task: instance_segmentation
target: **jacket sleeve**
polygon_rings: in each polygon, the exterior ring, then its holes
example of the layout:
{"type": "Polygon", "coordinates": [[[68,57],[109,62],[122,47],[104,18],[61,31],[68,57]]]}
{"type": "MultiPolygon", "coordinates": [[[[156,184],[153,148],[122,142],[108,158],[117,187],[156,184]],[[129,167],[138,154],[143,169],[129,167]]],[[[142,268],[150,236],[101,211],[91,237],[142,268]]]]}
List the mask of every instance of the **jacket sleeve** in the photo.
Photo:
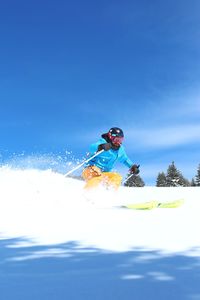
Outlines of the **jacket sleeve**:
{"type": "Polygon", "coordinates": [[[97,152],[99,144],[98,142],[96,143],[94,143],[90,145],[89,150],[90,154],[95,154],[93,153],[97,152]]]}
{"type": "Polygon", "coordinates": [[[106,143],[107,142],[103,139],[98,140],[97,142],[90,145],[89,150],[90,154],[93,154],[97,152],[98,148],[99,145],[102,144],[106,143]]]}
{"type": "Polygon", "coordinates": [[[123,164],[129,168],[133,165],[133,163],[127,156],[127,159],[123,161],[123,164]]]}
{"type": "Polygon", "coordinates": [[[133,164],[132,160],[128,157],[123,147],[122,152],[122,153],[120,157],[119,161],[129,168],[133,165],[133,164]]]}

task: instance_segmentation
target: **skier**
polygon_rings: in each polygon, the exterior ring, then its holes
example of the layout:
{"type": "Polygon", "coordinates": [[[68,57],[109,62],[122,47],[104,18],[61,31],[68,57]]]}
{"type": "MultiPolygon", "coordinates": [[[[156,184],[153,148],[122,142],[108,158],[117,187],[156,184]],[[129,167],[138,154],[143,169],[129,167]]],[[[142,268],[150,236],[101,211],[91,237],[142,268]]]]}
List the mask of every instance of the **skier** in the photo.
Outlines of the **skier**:
{"type": "Polygon", "coordinates": [[[124,137],[123,130],[117,127],[113,127],[106,133],[102,134],[101,138],[95,143],[90,146],[90,155],[93,156],[97,151],[105,150],[87,163],[86,168],[82,171],[82,176],[86,182],[85,188],[91,188],[96,187],[100,184],[117,189],[120,185],[122,181],[122,176],[115,172],[111,172],[115,163],[118,161],[126,165],[130,169],[130,173],[135,174],[139,174],[139,165],[134,164],[128,157],[122,144],[124,137]]]}

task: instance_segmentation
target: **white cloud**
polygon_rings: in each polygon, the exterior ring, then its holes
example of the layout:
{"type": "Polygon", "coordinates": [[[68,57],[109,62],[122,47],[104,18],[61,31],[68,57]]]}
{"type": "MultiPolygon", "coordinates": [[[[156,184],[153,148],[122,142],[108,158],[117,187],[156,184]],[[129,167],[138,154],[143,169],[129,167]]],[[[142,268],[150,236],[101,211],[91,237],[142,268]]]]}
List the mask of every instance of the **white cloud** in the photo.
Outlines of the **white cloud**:
{"type": "Polygon", "coordinates": [[[164,104],[161,108],[161,116],[162,118],[166,118],[168,119],[170,117],[175,119],[180,118],[192,118],[192,119],[199,115],[200,111],[200,92],[196,92],[198,93],[195,95],[191,93],[184,96],[182,95],[176,98],[173,97],[165,99],[164,104]]]}
{"type": "Polygon", "coordinates": [[[194,125],[190,124],[188,125],[184,125],[168,126],[160,128],[153,128],[133,130],[130,129],[126,131],[128,138],[128,144],[139,147],[147,147],[156,149],[163,148],[167,148],[181,145],[185,145],[191,143],[195,143],[193,142],[199,143],[200,139],[200,124],[194,125]],[[134,140],[134,143],[131,142],[134,140]]]}
{"type": "Polygon", "coordinates": [[[143,275],[135,274],[129,274],[121,276],[121,279],[124,280],[133,280],[142,279],[145,277],[143,275]]]}
{"type": "Polygon", "coordinates": [[[152,277],[154,279],[160,281],[171,281],[175,279],[174,277],[169,275],[162,272],[149,272],[148,275],[152,277]]]}
{"type": "MultiPolygon", "coordinates": [[[[196,90],[192,91],[189,90],[179,94],[180,95],[170,93],[162,96],[160,101],[146,103],[146,106],[142,105],[134,119],[127,116],[127,120],[126,122],[120,117],[117,125],[123,129],[125,134],[125,143],[129,148],[133,148],[133,150],[149,147],[151,149],[167,149],[182,145],[187,145],[191,143],[198,143],[200,140],[200,124],[199,120],[200,108],[200,92],[196,90]]],[[[79,141],[83,141],[89,144],[96,141],[98,138],[112,126],[112,122],[107,123],[102,121],[97,127],[93,125],[93,129],[78,136],[79,141]]],[[[132,115],[132,111],[130,108],[130,112],[132,115]]]]}

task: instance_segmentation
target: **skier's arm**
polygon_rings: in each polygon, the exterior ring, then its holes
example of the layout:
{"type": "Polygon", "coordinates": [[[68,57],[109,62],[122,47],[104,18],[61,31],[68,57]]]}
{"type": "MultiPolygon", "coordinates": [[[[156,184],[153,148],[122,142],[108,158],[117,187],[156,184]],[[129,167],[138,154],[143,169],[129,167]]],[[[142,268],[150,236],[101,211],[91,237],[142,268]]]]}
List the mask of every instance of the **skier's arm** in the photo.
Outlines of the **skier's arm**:
{"type": "Polygon", "coordinates": [[[124,160],[124,165],[125,165],[129,168],[129,172],[132,174],[136,174],[135,175],[139,174],[140,170],[139,169],[140,165],[133,164],[131,160],[128,158],[125,162],[124,160]]]}
{"type": "Polygon", "coordinates": [[[133,165],[133,163],[131,159],[129,158],[125,152],[124,150],[122,157],[121,155],[121,157],[119,161],[129,168],[133,165]]]}
{"type": "Polygon", "coordinates": [[[89,150],[90,154],[92,155],[98,151],[98,148],[100,144],[99,142],[95,143],[94,143],[90,145],[89,150]]]}
{"type": "Polygon", "coordinates": [[[133,163],[127,156],[126,159],[122,161],[123,164],[129,168],[132,168],[130,167],[134,164],[133,163]]]}
{"type": "Polygon", "coordinates": [[[139,172],[139,167],[140,165],[133,164],[132,160],[130,159],[129,158],[126,153],[127,152],[123,151],[123,154],[120,160],[123,164],[129,168],[130,173],[135,174],[139,174],[140,170],[139,172]]]}
{"type": "Polygon", "coordinates": [[[111,149],[111,145],[112,144],[108,143],[101,141],[99,141],[97,142],[93,144],[92,143],[89,149],[90,153],[93,154],[97,152],[97,151],[101,151],[102,150],[107,151],[111,149]]]}

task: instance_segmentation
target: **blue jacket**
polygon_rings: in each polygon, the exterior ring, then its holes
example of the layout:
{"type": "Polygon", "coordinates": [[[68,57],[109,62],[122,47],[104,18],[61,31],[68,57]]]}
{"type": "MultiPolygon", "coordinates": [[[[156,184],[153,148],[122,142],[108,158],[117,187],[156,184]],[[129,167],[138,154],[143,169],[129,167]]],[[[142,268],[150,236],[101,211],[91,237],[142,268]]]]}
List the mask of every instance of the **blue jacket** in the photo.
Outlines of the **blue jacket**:
{"type": "MultiPolygon", "coordinates": [[[[112,170],[116,162],[120,162],[127,166],[129,169],[133,164],[133,163],[128,157],[122,144],[118,150],[115,150],[111,149],[103,152],[97,156],[87,163],[87,166],[94,165],[98,167],[104,172],[108,172],[112,170]]],[[[108,142],[104,138],[100,138],[96,143],[92,144],[91,145],[89,151],[90,149],[90,155],[93,156],[98,149],[98,147],[100,144],[104,144],[108,142]]]]}

